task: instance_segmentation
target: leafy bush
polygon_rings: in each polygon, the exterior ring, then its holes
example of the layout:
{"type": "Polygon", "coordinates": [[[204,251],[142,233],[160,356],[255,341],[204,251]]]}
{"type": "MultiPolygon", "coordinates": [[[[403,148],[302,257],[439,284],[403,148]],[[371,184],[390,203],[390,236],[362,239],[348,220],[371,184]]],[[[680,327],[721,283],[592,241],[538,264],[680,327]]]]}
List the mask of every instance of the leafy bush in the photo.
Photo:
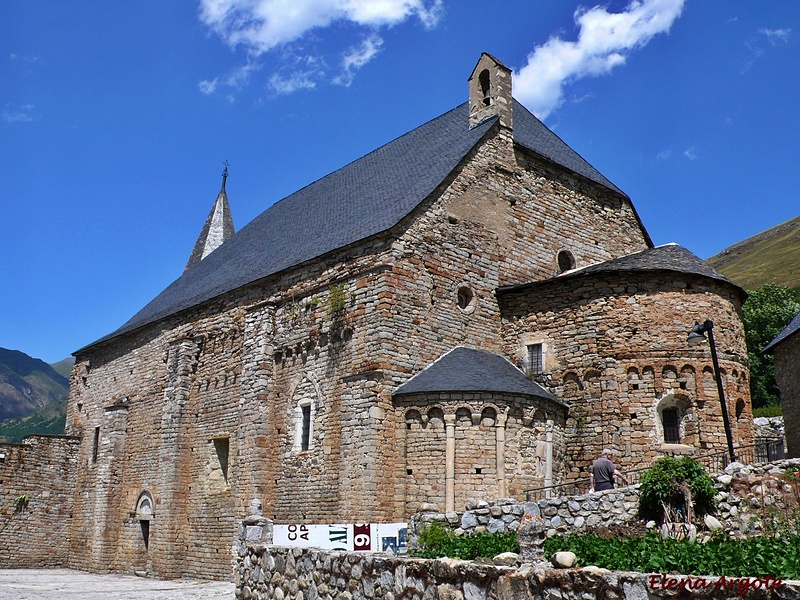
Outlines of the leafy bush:
{"type": "Polygon", "coordinates": [[[742,308],[750,372],[750,388],[753,407],[761,407],[779,404],[780,396],[774,373],[774,357],[770,354],[762,354],[761,350],[784,329],[800,309],[800,302],[792,289],[779,285],[768,283],[750,292],[742,308]]]}
{"type": "Polygon", "coordinates": [[[689,574],[698,574],[735,577],[763,577],[770,576],[782,579],[800,579],[800,535],[759,538],[731,539],[719,534],[705,543],[694,540],[685,539],[680,541],[670,538],[664,539],[656,533],[651,533],[644,537],[603,539],[594,534],[549,537],[544,543],[545,556],[549,556],[558,551],[570,551],[576,554],[579,566],[593,565],[612,570],[689,574]]]}
{"type": "Polygon", "coordinates": [[[783,416],[783,411],[781,406],[776,406],[764,406],[757,408],[753,408],[753,414],[754,418],[763,417],[767,418],[772,417],[783,416]]]}
{"type": "Polygon", "coordinates": [[[338,284],[333,284],[329,286],[329,291],[328,304],[326,308],[327,314],[334,315],[343,311],[345,307],[347,298],[345,290],[344,283],[340,283],[338,284]]]}
{"type": "Polygon", "coordinates": [[[701,464],[687,457],[676,458],[672,457],[661,457],[641,476],[640,499],[640,513],[647,517],[657,517],[662,514],[662,503],[668,505],[682,505],[684,497],[678,485],[685,482],[689,486],[694,504],[694,511],[699,515],[713,511],[716,492],[713,481],[701,464]]]}
{"type": "Polygon", "coordinates": [[[501,533],[483,533],[472,535],[457,536],[444,524],[440,522],[432,522],[421,530],[418,540],[421,547],[411,550],[410,555],[422,558],[436,558],[447,557],[465,560],[473,560],[480,557],[491,558],[504,552],[520,552],[515,532],[501,533]]]}

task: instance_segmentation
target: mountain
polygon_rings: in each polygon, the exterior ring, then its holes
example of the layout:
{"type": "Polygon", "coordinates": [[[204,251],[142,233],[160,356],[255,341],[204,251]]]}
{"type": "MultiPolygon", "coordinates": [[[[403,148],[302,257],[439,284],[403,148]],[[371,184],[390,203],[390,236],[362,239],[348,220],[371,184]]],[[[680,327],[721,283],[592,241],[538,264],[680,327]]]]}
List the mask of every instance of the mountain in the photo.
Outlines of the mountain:
{"type": "Polygon", "coordinates": [[[57,373],[61,375],[67,379],[69,379],[72,368],[75,363],[75,358],[71,356],[55,363],[51,363],[50,365],[57,373]]]}
{"type": "Polygon", "coordinates": [[[766,283],[774,283],[793,288],[800,286],[800,216],[731,246],[706,260],[711,266],[746,290],[753,290],[766,283]]]}
{"type": "Polygon", "coordinates": [[[42,360],[33,358],[20,351],[0,348],[0,421],[11,418],[24,417],[50,404],[66,401],[68,389],[68,380],[42,360]]]}
{"type": "Polygon", "coordinates": [[[65,428],[67,399],[51,403],[28,415],[18,418],[0,421],[0,442],[11,443],[20,443],[25,436],[31,434],[63,434],[65,428]]]}

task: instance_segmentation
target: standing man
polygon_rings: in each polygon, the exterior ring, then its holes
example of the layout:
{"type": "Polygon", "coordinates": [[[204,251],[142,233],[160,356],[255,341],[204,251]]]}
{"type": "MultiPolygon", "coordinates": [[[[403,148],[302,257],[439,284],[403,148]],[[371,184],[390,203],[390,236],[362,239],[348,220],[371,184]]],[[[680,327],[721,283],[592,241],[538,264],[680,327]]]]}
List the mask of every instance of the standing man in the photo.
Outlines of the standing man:
{"type": "Polygon", "coordinates": [[[614,488],[614,476],[619,477],[626,485],[628,482],[626,477],[619,471],[615,467],[612,461],[613,452],[609,449],[603,449],[599,458],[595,460],[590,470],[590,492],[608,490],[614,488]]]}

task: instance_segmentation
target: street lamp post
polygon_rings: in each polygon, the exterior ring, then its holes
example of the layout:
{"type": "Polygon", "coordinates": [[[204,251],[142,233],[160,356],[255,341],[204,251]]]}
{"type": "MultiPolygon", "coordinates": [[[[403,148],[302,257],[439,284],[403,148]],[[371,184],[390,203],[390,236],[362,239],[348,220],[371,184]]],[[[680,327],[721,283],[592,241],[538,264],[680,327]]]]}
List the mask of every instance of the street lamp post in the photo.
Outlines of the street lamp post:
{"type": "Polygon", "coordinates": [[[713,333],[713,322],[707,319],[702,323],[696,323],[688,335],[687,340],[688,345],[694,346],[699,344],[706,340],[705,334],[709,334],[707,340],[709,343],[714,371],[718,392],[720,402],[730,461],[733,462],[736,460],[734,450],[732,435],[724,393],[720,370],[713,333]]]}

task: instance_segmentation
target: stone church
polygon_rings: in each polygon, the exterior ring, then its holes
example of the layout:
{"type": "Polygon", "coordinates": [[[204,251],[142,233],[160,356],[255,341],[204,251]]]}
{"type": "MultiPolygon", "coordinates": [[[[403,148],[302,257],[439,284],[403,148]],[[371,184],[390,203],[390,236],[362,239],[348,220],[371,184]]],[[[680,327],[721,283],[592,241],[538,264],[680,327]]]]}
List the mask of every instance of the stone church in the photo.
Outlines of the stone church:
{"type": "Polygon", "coordinates": [[[70,567],[96,571],[145,570],[160,577],[230,577],[231,547],[236,526],[254,497],[263,501],[264,514],[279,523],[403,522],[425,501],[446,510],[462,509],[468,498],[523,497],[528,489],[586,478],[586,468],[604,446],[614,449],[621,469],[645,467],[661,454],[699,454],[727,448],[708,347],[688,347],[685,337],[694,322],[713,317],[735,443],[752,444],[748,372],[741,313],[745,292],[679,245],[654,246],[629,197],[512,98],[511,70],[484,53],[469,78],[469,101],[274,204],[234,235],[225,183],[184,273],[118,330],[78,351],[71,379],[66,433],[80,438],[70,537],[70,567]]]}

